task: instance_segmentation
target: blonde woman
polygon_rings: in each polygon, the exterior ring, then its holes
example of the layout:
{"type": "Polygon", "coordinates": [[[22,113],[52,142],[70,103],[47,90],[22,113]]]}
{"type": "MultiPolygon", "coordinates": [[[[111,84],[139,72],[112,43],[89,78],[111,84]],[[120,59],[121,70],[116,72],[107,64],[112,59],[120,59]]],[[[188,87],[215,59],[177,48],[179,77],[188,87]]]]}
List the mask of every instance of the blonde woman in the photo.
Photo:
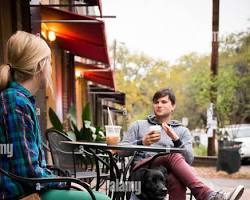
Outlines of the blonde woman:
{"type": "MultiPolygon", "coordinates": [[[[46,168],[46,164],[42,147],[42,143],[35,106],[35,100],[34,96],[39,89],[41,85],[45,84],[52,88],[51,81],[51,68],[50,61],[51,53],[50,49],[44,40],[39,37],[32,34],[21,31],[17,31],[14,35],[11,36],[7,43],[8,64],[0,65],[0,143],[8,146],[12,153],[8,155],[0,154],[0,168],[17,175],[27,177],[50,177],[54,176],[51,171],[46,168]]],[[[73,200],[84,199],[90,199],[89,195],[85,192],[65,190],[60,190],[66,185],[63,183],[53,183],[42,186],[45,192],[41,195],[42,199],[69,199],[73,200]],[[61,188],[58,190],[49,188],[61,188]]],[[[28,192],[26,188],[18,183],[4,176],[0,176],[0,199],[10,199],[17,198],[28,192]]],[[[108,197],[102,196],[102,199],[109,199],[108,197]]],[[[97,193],[96,198],[101,195],[97,193]]]]}

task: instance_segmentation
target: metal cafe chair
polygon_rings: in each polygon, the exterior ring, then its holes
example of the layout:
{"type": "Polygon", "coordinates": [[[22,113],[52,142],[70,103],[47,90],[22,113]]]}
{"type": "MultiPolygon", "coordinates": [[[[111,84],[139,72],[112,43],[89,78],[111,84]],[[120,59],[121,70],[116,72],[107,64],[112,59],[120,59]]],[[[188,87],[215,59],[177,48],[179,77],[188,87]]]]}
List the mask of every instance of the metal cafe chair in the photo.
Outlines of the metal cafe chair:
{"type": "MultiPolygon", "coordinates": [[[[38,193],[38,195],[41,191],[40,190],[40,184],[42,184],[54,182],[65,182],[67,186],[66,190],[67,189],[71,189],[70,188],[78,190],[80,190],[80,189],[71,185],[71,183],[75,183],[78,184],[84,188],[90,195],[92,200],[97,200],[93,192],[90,188],[88,184],[78,179],[69,177],[63,177],[43,178],[30,178],[18,176],[12,173],[8,172],[7,172],[1,168],[0,169],[0,175],[1,177],[6,176],[11,179],[19,183],[24,187],[25,187],[26,191],[30,191],[24,195],[20,197],[17,198],[20,199],[21,199],[26,197],[32,194],[38,193]]],[[[40,199],[39,197],[36,199],[40,199]]],[[[1,184],[0,186],[1,188],[1,184]]]]}
{"type": "Polygon", "coordinates": [[[77,178],[88,182],[89,183],[93,182],[93,180],[96,180],[96,183],[94,187],[98,191],[101,185],[103,185],[110,176],[108,163],[104,160],[106,159],[105,154],[101,155],[101,153],[97,154],[89,151],[83,150],[79,151],[75,151],[72,146],[60,142],[63,141],[72,141],[67,135],[54,129],[48,129],[46,132],[46,137],[49,144],[49,148],[52,156],[53,166],[60,169],[64,171],[68,176],[77,178]]]}

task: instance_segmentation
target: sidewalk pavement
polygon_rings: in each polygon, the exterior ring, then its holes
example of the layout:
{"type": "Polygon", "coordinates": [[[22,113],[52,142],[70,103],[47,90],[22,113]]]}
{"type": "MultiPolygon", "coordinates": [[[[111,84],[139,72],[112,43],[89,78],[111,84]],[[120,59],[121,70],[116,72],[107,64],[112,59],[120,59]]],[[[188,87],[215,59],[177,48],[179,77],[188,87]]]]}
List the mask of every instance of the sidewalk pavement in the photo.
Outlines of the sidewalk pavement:
{"type": "Polygon", "coordinates": [[[245,189],[242,197],[241,200],[249,200],[250,198],[250,179],[235,179],[217,178],[201,178],[208,186],[215,190],[222,190],[228,192],[232,191],[237,185],[244,185],[245,187],[245,189]]]}
{"type": "Polygon", "coordinates": [[[240,169],[237,173],[231,174],[227,174],[226,172],[220,171],[216,171],[216,167],[195,167],[195,169],[194,169],[199,177],[209,186],[213,189],[216,190],[222,190],[228,192],[232,191],[238,185],[243,185],[245,186],[245,190],[241,199],[242,200],[250,200],[250,165],[242,165],[240,169]]]}

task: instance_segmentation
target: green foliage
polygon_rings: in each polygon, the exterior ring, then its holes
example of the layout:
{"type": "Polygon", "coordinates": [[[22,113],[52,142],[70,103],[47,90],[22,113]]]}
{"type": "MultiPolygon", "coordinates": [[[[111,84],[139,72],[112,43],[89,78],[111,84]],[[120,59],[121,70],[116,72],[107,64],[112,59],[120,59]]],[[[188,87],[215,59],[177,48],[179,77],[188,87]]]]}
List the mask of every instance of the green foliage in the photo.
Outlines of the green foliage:
{"type": "Polygon", "coordinates": [[[91,120],[90,106],[88,102],[84,107],[82,113],[82,127],[78,128],[77,126],[76,117],[76,107],[72,105],[69,109],[69,113],[68,111],[67,117],[69,121],[70,129],[69,131],[65,131],[62,124],[54,111],[50,108],[50,115],[50,120],[54,128],[60,131],[66,132],[69,136],[73,133],[75,134],[76,140],[87,141],[95,141],[100,142],[105,140],[103,132],[101,128],[97,127],[91,126],[91,123],[90,118],[91,120]]]}
{"type": "Polygon", "coordinates": [[[82,121],[91,121],[90,105],[88,102],[83,109],[82,114],[82,121]]]}
{"type": "Polygon", "coordinates": [[[201,145],[198,145],[193,148],[194,156],[207,156],[207,149],[204,145],[200,144],[201,145]]]}
{"type": "Polygon", "coordinates": [[[49,107],[49,115],[50,121],[54,129],[55,128],[57,130],[62,132],[63,130],[63,125],[60,120],[56,114],[51,107],[50,109],[49,107]]]}
{"type": "Polygon", "coordinates": [[[209,104],[211,96],[215,96],[217,100],[215,107],[220,126],[238,123],[250,123],[250,31],[239,33],[231,34],[224,37],[220,43],[218,77],[211,79],[210,58],[210,54],[204,55],[200,55],[196,53],[187,54],[179,58],[176,64],[170,64],[166,61],[152,58],[142,53],[132,53],[124,46],[117,46],[116,61],[117,65],[116,72],[116,83],[117,89],[126,93],[126,108],[128,112],[128,119],[129,123],[145,117],[152,112],[152,105],[151,98],[155,91],[164,87],[171,87],[175,91],[177,99],[177,106],[173,118],[180,120],[184,117],[189,117],[189,128],[204,128],[206,125],[206,111],[209,104]],[[211,87],[217,88],[216,92],[211,92],[211,87]]]}
{"type": "Polygon", "coordinates": [[[68,117],[70,123],[70,127],[72,127],[72,131],[75,133],[76,137],[77,140],[86,141],[104,141],[104,137],[102,129],[99,127],[95,127],[91,126],[91,122],[90,120],[91,118],[90,105],[88,102],[84,107],[82,113],[82,127],[81,127],[78,129],[76,122],[76,116],[75,107],[73,106],[71,106],[70,111],[72,112],[69,112],[68,117]]]}
{"type": "Polygon", "coordinates": [[[76,110],[75,106],[71,106],[69,109],[67,116],[67,117],[69,120],[70,128],[71,130],[75,130],[75,129],[74,125],[75,127],[77,123],[76,118],[76,110]]]}

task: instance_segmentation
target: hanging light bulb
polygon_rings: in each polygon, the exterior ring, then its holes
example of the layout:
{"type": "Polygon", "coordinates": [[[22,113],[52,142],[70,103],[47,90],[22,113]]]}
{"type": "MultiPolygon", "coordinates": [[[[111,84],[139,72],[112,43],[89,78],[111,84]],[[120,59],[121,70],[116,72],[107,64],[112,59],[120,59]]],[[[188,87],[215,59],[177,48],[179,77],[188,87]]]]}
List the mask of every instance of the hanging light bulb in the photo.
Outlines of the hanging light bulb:
{"type": "Polygon", "coordinates": [[[49,41],[52,41],[50,42],[55,41],[56,37],[56,35],[54,31],[49,31],[48,33],[48,37],[49,41]]]}
{"type": "Polygon", "coordinates": [[[81,75],[81,71],[77,71],[79,70],[75,71],[75,74],[76,78],[81,78],[82,74],[81,75]]]}

